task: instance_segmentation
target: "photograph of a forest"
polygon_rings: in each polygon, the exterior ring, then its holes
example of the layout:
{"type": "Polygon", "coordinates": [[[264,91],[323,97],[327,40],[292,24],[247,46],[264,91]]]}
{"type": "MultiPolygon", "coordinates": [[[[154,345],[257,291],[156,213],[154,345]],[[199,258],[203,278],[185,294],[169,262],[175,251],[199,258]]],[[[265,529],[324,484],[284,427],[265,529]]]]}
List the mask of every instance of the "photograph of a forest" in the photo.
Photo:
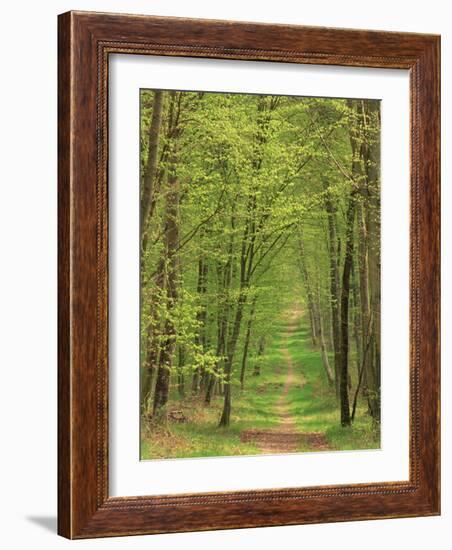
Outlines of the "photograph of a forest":
{"type": "Polygon", "coordinates": [[[140,435],[141,460],[372,449],[380,448],[380,100],[141,89],[140,94],[140,435]]]}

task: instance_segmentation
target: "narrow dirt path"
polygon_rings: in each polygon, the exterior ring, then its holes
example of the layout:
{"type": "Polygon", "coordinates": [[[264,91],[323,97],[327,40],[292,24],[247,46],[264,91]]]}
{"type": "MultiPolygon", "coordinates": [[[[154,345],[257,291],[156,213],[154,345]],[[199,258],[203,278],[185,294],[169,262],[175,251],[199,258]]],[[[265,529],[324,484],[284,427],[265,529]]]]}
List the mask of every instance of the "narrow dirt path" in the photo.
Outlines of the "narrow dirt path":
{"type": "Polygon", "coordinates": [[[329,446],[323,433],[315,432],[299,432],[295,418],[291,412],[288,400],[288,394],[295,381],[300,389],[306,382],[302,376],[296,380],[293,363],[288,347],[288,341],[297,328],[302,309],[297,306],[292,309],[289,314],[287,331],[281,351],[287,364],[287,372],[283,388],[275,408],[279,418],[276,428],[262,429],[249,429],[242,432],[241,441],[255,443],[263,454],[288,453],[296,452],[300,444],[304,443],[310,450],[317,451],[328,450],[329,446]]]}

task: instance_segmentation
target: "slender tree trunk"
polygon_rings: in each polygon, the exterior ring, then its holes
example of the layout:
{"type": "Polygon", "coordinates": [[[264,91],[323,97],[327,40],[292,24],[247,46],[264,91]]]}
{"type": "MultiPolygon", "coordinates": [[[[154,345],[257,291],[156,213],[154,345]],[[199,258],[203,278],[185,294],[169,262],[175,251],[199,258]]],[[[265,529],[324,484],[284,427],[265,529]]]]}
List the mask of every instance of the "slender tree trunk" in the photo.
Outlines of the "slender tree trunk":
{"type": "MultiPolygon", "coordinates": [[[[262,230],[265,217],[258,221],[257,217],[259,192],[255,188],[248,198],[246,208],[246,216],[241,245],[239,297],[236,308],[231,336],[228,340],[224,375],[224,405],[219,426],[228,426],[230,422],[231,408],[231,379],[234,357],[240,332],[243,313],[248,297],[248,291],[255,268],[259,263],[259,258],[254,265],[254,258],[256,251],[256,242],[257,236],[262,230]]],[[[254,174],[258,174],[261,168],[263,157],[263,146],[268,138],[268,130],[272,111],[276,108],[280,98],[268,98],[261,96],[258,103],[257,131],[256,131],[252,165],[254,174]]],[[[265,253],[261,251],[260,260],[268,253],[269,249],[265,253]]]]}
{"type": "Polygon", "coordinates": [[[149,132],[149,147],[145,173],[141,198],[140,219],[140,235],[142,246],[142,250],[144,251],[143,241],[144,237],[145,229],[147,225],[152,202],[154,198],[155,188],[155,181],[157,170],[160,133],[162,119],[164,92],[155,90],[152,117],[149,132]]]}
{"type": "Polygon", "coordinates": [[[240,378],[241,389],[244,389],[244,384],[247,360],[249,347],[251,332],[251,328],[254,318],[254,313],[257,299],[256,295],[253,299],[249,315],[245,337],[242,359],[240,378]]]}
{"type": "MultiPolygon", "coordinates": [[[[353,334],[355,342],[356,364],[357,378],[359,378],[361,367],[362,348],[361,337],[361,326],[360,305],[358,297],[357,280],[356,270],[355,266],[357,261],[353,261],[353,264],[351,274],[351,281],[353,304],[353,334]]],[[[364,383],[364,380],[361,382],[364,383]]]]}
{"type": "Polygon", "coordinates": [[[162,322],[159,316],[159,311],[165,290],[164,284],[165,274],[165,264],[163,256],[158,263],[157,270],[154,281],[154,286],[151,291],[149,316],[151,320],[147,334],[145,361],[142,370],[140,396],[143,414],[151,414],[153,407],[153,389],[155,382],[155,375],[158,369],[160,348],[159,342],[162,332],[162,322]]]}
{"type": "Polygon", "coordinates": [[[340,384],[341,426],[350,426],[351,423],[349,397],[349,380],[348,363],[349,341],[349,301],[350,275],[352,265],[354,242],[355,199],[352,192],[347,209],[346,224],[346,239],[344,265],[342,279],[341,302],[341,361],[340,384]]]}
{"type": "MultiPolygon", "coordinates": [[[[168,172],[166,195],[164,230],[166,281],[166,292],[167,304],[162,342],[154,396],[154,415],[158,413],[166,404],[168,400],[171,369],[176,341],[176,334],[173,316],[177,300],[178,291],[179,259],[177,254],[179,243],[179,183],[176,170],[177,164],[177,142],[179,130],[175,127],[172,132],[174,141],[171,145],[172,149],[169,159],[170,165],[168,172]]],[[[172,92],[171,99],[172,107],[174,109],[176,93],[172,92]]]]}
{"type": "Polygon", "coordinates": [[[321,302],[320,297],[320,283],[318,280],[317,289],[317,299],[318,321],[318,330],[322,362],[327,378],[328,384],[330,385],[334,384],[334,376],[332,370],[330,366],[324,335],[322,316],[321,302]]]}
{"type": "Polygon", "coordinates": [[[371,310],[370,310],[369,287],[368,250],[367,221],[365,212],[367,201],[366,193],[360,198],[357,211],[358,215],[359,240],[358,247],[358,263],[361,311],[360,310],[362,343],[361,354],[363,361],[363,393],[365,394],[369,404],[369,410],[371,410],[369,384],[372,384],[372,377],[371,353],[364,354],[364,350],[367,348],[372,337],[371,331],[372,327],[369,322],[371,310]]]}
{"type": "Polygon", "coordinates": [[[179,396],[182,398],[185,396],[185,378],[184,374],[185,356],[186,355],[184,347],[179,345],[178,350],[178,382],[177,380],[179,396]]]}
{"type": "MultiPolygon", "coordinates": [[[[242,322],[243,312],[246,302],[254,256],[254,245],[256,237],[256,230],[255,226],[254,213],[256,206],[256,195],[252,194],[248,199],[247,210],[247,217],[241,243],[240,272],[239,299],[238,299],[231,332],[227,342],[226,357],[224,368],[224,404],[219,426],[224,427],[229,426],[230,422],[232,394],[232,387],[231,389],[233,363],[242,322]]],[[[235,265],[232,261],[230,265],[235,265]]]]}
{"type": "Polygon", "coordinates": [[[240,295],[237,306],[233,327],[232,334],[228,346],[225,367],[224,405],[219,425],[224,427],[229,426],[230,422],[231,406],[231,378],[233,361],[240,330],[244,307],[246,302],[246,295],[244,289],[242,289],[240,295]]]}
{"type": "Polygon", "coordinates": [[[339,398],[340,388],[340,369],[341,361],[340,352],[341,346],[340,309],[339,260],[339,247],[337,235],[336,218],[335,209],[328,191],[328,186],[325,186],[327,190],[325,204],[328,220],[329,255],[330,271],[331,319],[334,356],[335,388],[337,397],[339,398]]]}
{"type": "Polygon", "coordinates": [[[153,380],[154,369],[146,365],[146,366],[141,369],[140,384],[140,394],[141,414],[145,415],[149,414],[149,406],[150,394],[152,386],[153,380]]]}
{"type": "Polygon", "coordinates": [[[380,176],[379,170],[380,162],[380,129],[379,108],[375,102],[365,102],[363,109],[365,114],[368,131],[366,142],[366,154],[365,161],[368,196],[368,248],[370,301],[372,312],[372,340],[370,368],[372,379],[368,389],[369,395],[369,407],[372,416],[376,421],[380,421],[380,362],[381,320],[380,316],[381,306],[380,249],[380,176]],[[372,135],[369,128],[377,128],[372,135]]]}
{"type": "MultiPolygon", "coordinates": [[[[145,283],[143,275],[145,273],[144,260],[147,241],[145,231],[150,213],[150,206],[155,197],[155,189],[159,143],[162,118],[164,92],[158,91],[154,93],[153,110],[148,138],[148,155],[143,180],[140,207],[140,219],[141,275],[140,279],[141,285],[141,299],[143,304],[143,288],[145,283]]],[[[141,370],[140,385],[140,400],[142,413],[148,414],[152,397],[153,382],[158,360],[158,328],[150,326],[145,344],[145,364],[141,370]]],[[[156,278],[156,290],[151,298],[150,311],[151,319],[156,319],[157,305],[163,282],[161,265],[158,266],[156,278]]]]}
{"type": "MultiPolygon", "coordinates": [[[[214,375],[210,379],[207,388],[205,398],[205,403],[209,405],[216,388],[222,395],[222,382],[218,378],[220,373],[220,369],[224,362],[223,357],[226,351],[226,342],[229,318],[230,300],[230,288],[233,276],[234,231],[231,231],[228,247],[228,261],[224,267],[219,263],[217,266],[217,293],[219,298],[217,305],[217,343],[216,356],[220,358],[217,362],[214,375]]],[[[231,229],[235,228],[235,215],[233,206],[231,218],[231,229]]]]}
{"type": "Polygon", "coordinates": [[[352,156],[352,188],[347,208],[346,221],[346,237],[344,261],[342,280],[340,311],[341,325],[341,361],[340,394],[341,416],[341,426],[351,426],[349,395],[349,375],[348,364],[349,342],[349,300],[351,270],[353,265],[354,243],[354,226],[356,214],[356,193],[362,180],[363,120],[358,100],[347,100],[348,107],[355,118],[352,123],[349,134],[352,156]]]}
{"type": "MultiPolygon", "coordinates": [[[[240,277],[239,296],[235,312],[234,320],[231,333],[227,341],[226,358],[224,368],[224,382],[223,386],[224,394],[224,403],[219,425],[224,427],[229,426],[231,410],[231,398],[232,394],[231,385],[232,370],[234,357],[239,336],[244,308],[247,300],[247,295],[249,276],[253,260],[253,251],[251,245],[247,248],[248,237],[249,233],[249,220],[247,220],[241,244],[240,273],[240,277]]],[[[231,249],[231,269],[234,265],[232,255],[233,246],[231,249]]],[[[233,278],[233,270],[230,277],[233,278]]],[[[235,222],[231,224],[234,228],[235,222]]],[[[253,203],[251,198],[251,205],[253,203]]]]}
{"type": "Polygon", "coordinates": [[[309,274],[306,263],[306,256],[305,252],[303,231],[301,226],[299,226],[298,242],[299,252],[298,258],[301,275],[305,290],[308,306],[311,329],[311,336],[313,345],[317,346],[318,335],[319,331],[319,324],[318,313],[315,306],[314,294],[309,274]]]}
{"type": "Polygon", "coordinates": [[[177,296],[175,289],[168,290],[168,306],[166,314],[167,318],[164,325],[163,335],[159,360],[159,364],[155,388],[154,399],[154,415],[158,413],[159,409],[165,406],[168,400],[169,394],[169,389],[170,377],[175,346],[175,329],[172,318],[171,318],[177,296]]]}
{"type": "MultiPolygon", "coordinates": [[[[198,273],[197,292],[200,302],[200,308],[196,315],[198,326],[195,342],[196,346],[204,353],[206,350],[206,328],[207,306],[205,302],[205,297],[207,290],[208,265],[204,258],[201,256],[198,261],[198,273]]],[[[192,383],[192,393],[198,393],[201,388],[201,381],[203,374],[200,368],[197,368],[193,374],[192,383]]]]}
{"type": "MultiPolygon", "coordinates": [[[[210,405],[212,397],[213,397],[215,388],[216,387],[221,365],[224,359],[219,359],[216,364],[215,369],[215,373],[211,375],[206,386],[206,392],[204,401],[206,405],[210,405]]],[[[225,334],[226,324],[222,319],[220,322],[219,320],[218,335],[218,339],[216,353],[217,357],[223,357],[225,350],[225,334]]]]}
{"type": "Polygon", "coordinates": [[[258,346],[257,356],[257,360],[255,366],[253,370],[253,376],[258,376],[261,374],[260,367],[260,359],[263,355],[265,351],[265,336],[262,335],[259,339],[258,346]]]}

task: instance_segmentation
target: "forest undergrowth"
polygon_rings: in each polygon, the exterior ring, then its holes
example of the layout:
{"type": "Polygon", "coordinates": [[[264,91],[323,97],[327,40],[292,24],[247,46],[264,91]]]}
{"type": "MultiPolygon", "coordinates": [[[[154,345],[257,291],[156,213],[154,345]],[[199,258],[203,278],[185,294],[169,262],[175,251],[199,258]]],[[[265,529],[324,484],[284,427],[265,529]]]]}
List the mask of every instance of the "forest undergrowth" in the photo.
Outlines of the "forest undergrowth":
{"type": "MultiPolygon", "coordinates": [[[[250,375],[243,390],[236,384],[233,388],[234,407],[231,425],[218,430],[218,422],[222,409],[222,396],[215,396],[210,405],[204,405],[194,396],[180,397],[173,388],[167,415],[167,423],[142,423],[141,459],[158,458],[183,458],[263,454],[258,441],[244,442],[242,434],[248,431],[260,433],[277,429],[281,422],[278,403],[284,388],[289,365],[285,359],[284,348],[288,349],[293,364],[294,380],[286,397],[290,413],[296,423],[299,440],[292,452],[327,451],[379,448],[380,431],[369,415],[365,414],[366,405],[364,401],[359,403],[355,421],[352,427],[341,427],[339,420],[339,412],[334,391],[328,384],[320,356],[310,342],[307,320],[303,315],[295,328],[289,335],[287,317],[276,323],[274,329],[275,336],[270,344],[259,376],[250,375]],[[324,440],[327,445],[318,444],[324,440]]],[[[288,452],[283,442],[280,449],[276,448],[269,452],[277,453],[288,452]]]]}

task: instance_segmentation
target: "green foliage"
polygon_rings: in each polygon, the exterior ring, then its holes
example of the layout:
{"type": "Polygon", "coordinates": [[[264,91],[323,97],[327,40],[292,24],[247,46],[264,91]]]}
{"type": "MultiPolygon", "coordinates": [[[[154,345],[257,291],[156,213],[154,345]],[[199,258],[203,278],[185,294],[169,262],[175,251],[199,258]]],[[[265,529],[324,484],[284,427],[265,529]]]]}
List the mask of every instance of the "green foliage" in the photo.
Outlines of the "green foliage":
{"type": "MultiPolygon", "coordinates": [[[[233,421],[228,429],[218,430],[218,419],[221,413],[222,401],[220,395],[215,398],[210,407],[205,407],[192,397],[181,398],[175,391],[172,396],[171,407],[183,410],[187,417],[187,422],[172,424],[169,432],[153,427],[144,427],[142,432],[141,455],[143,459],[156,458],[179,458],[261,454],[261,450],[256,444],[242,442],[241,436],[245,430],[262,429],[276,429],[280,420],[277,404],[287,376],[287,364],[281,350],[286,344],[286,321],[276,320],[273,327],[273,337],[266,353],[261,358],[261,376],[253,376],[250,371],[244,391],[234,384],[234,400],[233,421]]],[[[295,382],[288,395],[289,411],[297,421],[301,433],[324,433],[330,450],[373,449],[380,447],[378,426],[374,426],[365,412],[365,405],[361,400],[356,422],[351,429],[341,427],[338,422],[339,413],[334,395],[327,388],[321,360],[317,351],[310,346],[306,319],[302,319],[301,327],[290,336],[287,344],[294,363],[295,382]]],[[[300,443],[297,451],[302,452],[314,450],[300,443]]]]}
{"type": "MultiPolygon", "coordinates": [[[[347,100],[196,92],[164,92],[157,172],[153,186],[152,211],[145,223],[145,240],[141,260],[141,369],[154,368],[146,395],[149,404],[166,349],[171,356],[164,366],[170,373],[167,395],[170,410],[184,394],[200,418],[172,427],[176,439],[195,441],[181,456],[207,456],[234,445],[234,453],[253,451],[237,439],[244,427],[270,425],[275,421],[274,403],[279,392],[261,392],[261,384],[280,384],[277,323],[296,301],[308,308],[308,291],[300,271],[300,244],[303,240],[305,268],[323,318],[326,346],[332,359],[331,305],[338,298],[331,295],[327,203],[333,206],[339,247],[338,268],[342,267],[346,230],[345,213],[351,193],[357,192],[371,167],[351,152],[351,127],[365,146],[379,139],[379,109],[369,112],[364,133],[360,114],[347,100]],[[228,383],[232,389],[233,404],[230,427],[209,446],[207,439],[220,436],[216,430],[223,398],[221,392],[228,383]],[[209,383],[213,388],[212,409],[201,409],[209,383]],[[353,162],[361,168],[361,176],[352,175],[353,162]],[[245,379],[244,390],[239,389],[242,371],[245,379]],[[236,325],[238,329],[236,343],[233,337],[236,325]],[[260,369],[261,376],[251,375],[260,369]]],[[[331,431],[338,422],[338,406],[333,392],[326,381],[319,351],[308,347],[306,331],[292,336],[289,349],[307,381],[298,395],[292,388],[294,412],[307,430],[325,432],[332,446],[342,446],[340,431],[331,431]]],[[[150,146],[150,134],[155,92],[145,89],[141,93],[141,173],[144,177],[150,146]]],[[[362,423],[366,408],[360,401],[354,433],[369,428],[362,423]]],[[[154,456],[158,449],[146,440],[142,450],[146,456],[154,456]]],[[[362,192],[356,200],[367,206],[368,197],[362,192]]],[[[358,444],[359,437],[349,436],[350,445],[358,444]]],[[[379,209],[368,214],[379,222],[379,209]]],[[[360,305],[353,303],[351,320],[360,305]]]]}

